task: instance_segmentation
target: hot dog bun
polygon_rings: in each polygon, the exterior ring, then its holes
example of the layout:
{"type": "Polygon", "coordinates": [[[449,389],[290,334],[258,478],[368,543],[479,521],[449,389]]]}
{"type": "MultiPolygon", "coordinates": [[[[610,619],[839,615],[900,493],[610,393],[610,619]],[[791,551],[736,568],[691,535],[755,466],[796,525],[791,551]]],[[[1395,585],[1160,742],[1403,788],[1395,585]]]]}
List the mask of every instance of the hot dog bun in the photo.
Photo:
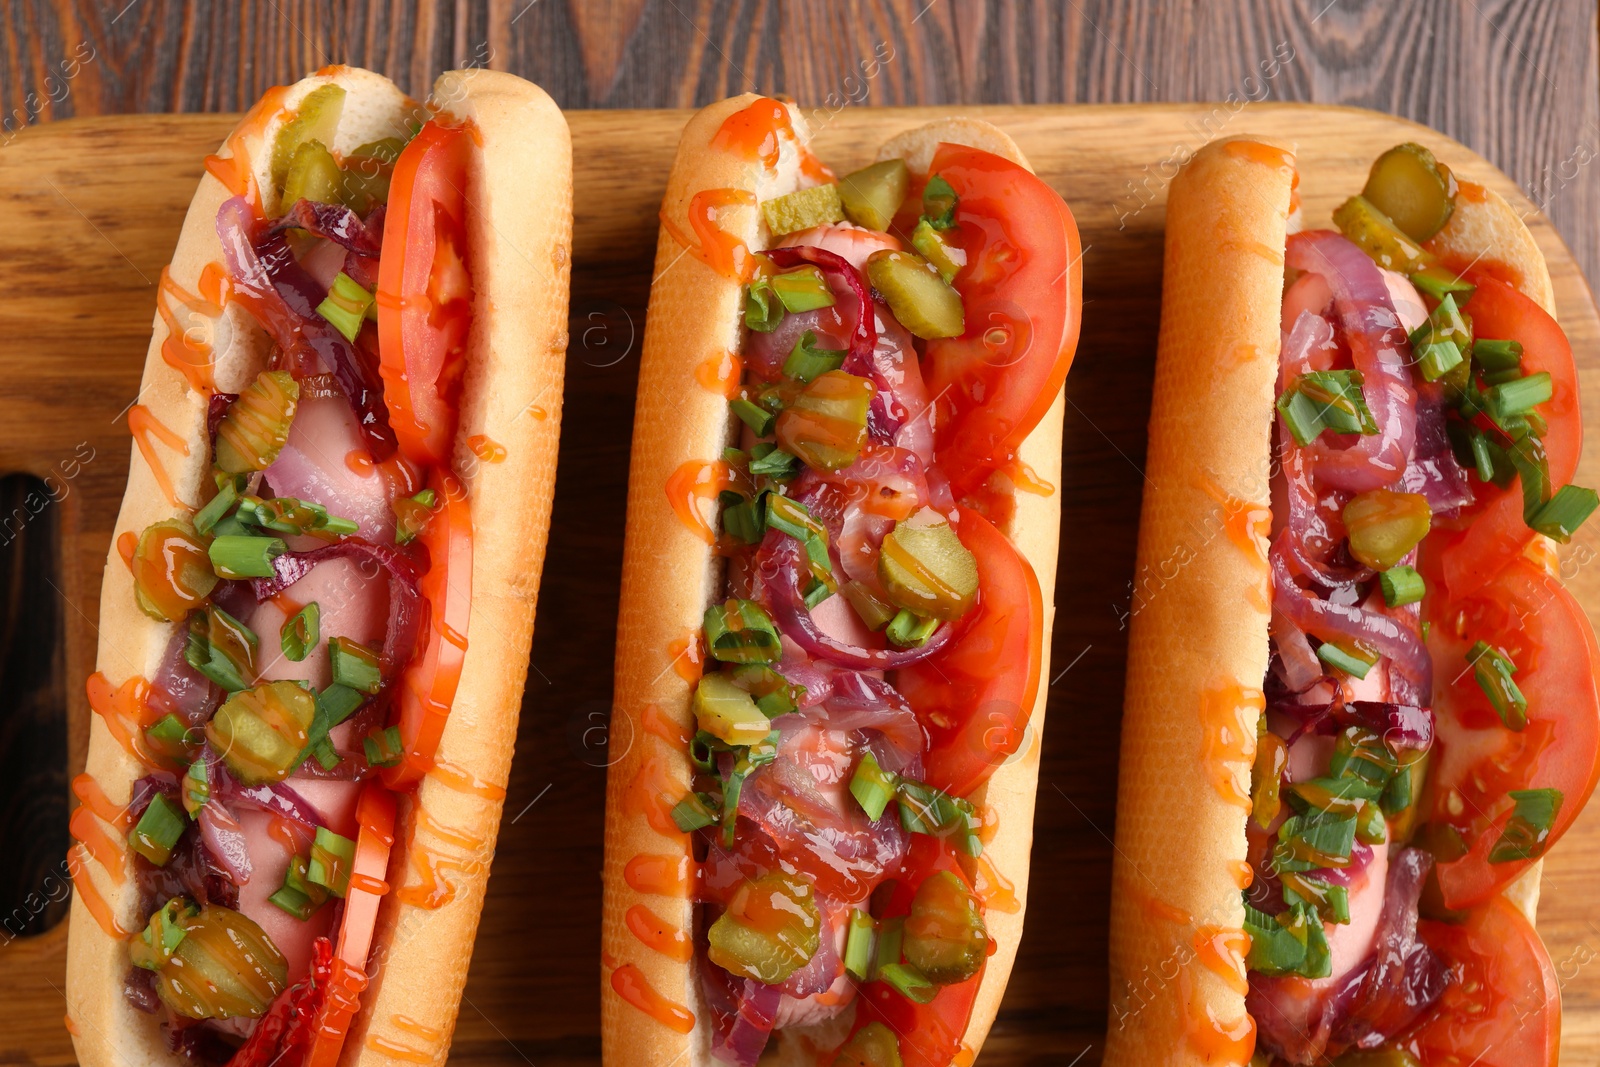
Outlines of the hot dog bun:
{"type": "MultiPolygon", "coordinates": [[[[1203,148],[1172,182],[1167,207],[1162,313],[1138,554],[1138,589],[1131,628],[1118,795],[1111,924],[1111,1009],[1104,1062],[1109,1067],[1160,1063],[1183,1067],[1237,1063],[1247,1011],[1237,984],[1204,963],[1198,947],[1219,932],[1239,930],[1243,920],[1238,873],[1246,862],[1245,810],[1226,794],[1249,793],[1250,764],[1269,652],[1267,544],[1248,523],[1249,512],[1269,508],[1272,415],[1278,373],[1285,248],[1294,160],[1290,150],[1245,136],[1220,140],[1203,148]]],[[[1549,273],[1526,227],[1502,198],[1490,191],[1482,201],[1460,198],[1448,224],[1428,246],[1438,253],[1480,256],[1553,315],[1549,273]]],[[[1506,892],[1531,920],[1537,899],[1538,864],[1506,892]]]]}
{"type": "MultiPolygon", "coordinates": [[[[450,872],[454,896],[433,911],[384,897],[372,958],[378,966],[342,1055],[342,1063],[391,1062],[383,1044],[406,1051],[407,1062],[444,1062],[486,883],[515,734],[553,491],[563,371],[571,221],[570,144],[562,114],[540,89],[508,74],[468,70],[441,75],[434,91],[443,110],[474,123],[481,139],[469,171],[469,253],[474,272],[474,305],[455,461],[467,488],[475,534],[468,653],[438,757],[485,786],[476,794],[454,791],[430,775],[405,802],[386,880],[392,888],[417,882],[408,854],[412,848],[450,849],[416,824],[458,829],[481,841],[460,873],[450,872]],[[465,442],[484,434],[505,447],[503,463],[478,463],[465,442]],[[401,1009],[414,1026],[397,1032],[391,1018],[401,1009]]],[[[134,1010],[121,991],[129,968],[126,944],[103,929],[85,902],[85,888],[104,900],[119,929],[135,932],[144,925],[132,876],[120,880],[78,845],[70,856],[78,888],[72,908],[66,993],[79,1061],[90,1066],[176,1063],[162,1042],[156,1016],[134,1010]]],[[[181,501],[195,502],[210,463],[206,397],[162,357],[170,326],[157,314],[138,401],[184,444],[178,450],[156,443],[157,473],[136,443],[113,541],[155,521],[192,514],[168,502],[159,482],[167,476],[181,501]]],[[[225,158],[242,149],[265,196],[271,196],[270,147],[289,110],[314,89],[333,81],[347,90],[335,151],[398,134],[416,105],[386,79],[366,71],[335,66],[297,83],[247,116],[220,152],[225,158]]],[[[130,571],[114,548],[108,554],[102,589],[98,668],[115,687],[136,675],[152,676],[174,631],[137,608],[130,571]]],[[[235,392],[264,366],[270,343],[241,306],[226,306],[214,315],[192,310],[179,320],[180,330],[212,340],[216,389],[235,392]]],[[[173,283],[199,293],[202,268],[222,258],[215,219],[230,191],[210,172],[202,178],[169,267],[173,283]]],[[[145,772],[97,715],[92,723],[86,770],[115,804],[127,804],[131,783],[145,772]]],[[[111,838],[119,843],[126,828],[110,827],[111,838]]]]}
{"type": "MultiPolygon", "coordinates": [[[[691,779],[685,743],[695,730],[690,703],[694,671],[674,669],[687,640],[698,631],[706,606],[721,595],[722,568],[708,545],[681,521],[662,487],[683,463],[716,458],[733,437],[726,396],[699,384],[696,369],[724,352],[740,350],[742,286],[689,255],[665,227],[660,231],[637,394],[618,641],[608,794],[602,970],[603,1061],[617,1067],[709,1064],[710,1027],[692,960],[651,949],[629,929],[633,921],[694,941],[691,882],[664,892],[642,892],[639,863],[688,872],[693,861],[691,838],[672,827],[653,827],[646,814],[661,796],[682,797],[691,779]],[[657,996],[693,1016],[642,1011],[634,1002],[657,996]]],[[[984,854],[1016,886],[1016,913],[988,912],[985,922],[999,949],[989,960],[963,1044],[976,1051],[989,1030],[1014,959],[1023,918],[1046,687],[1041,685],[1025,746],[971,798],[998,814],[998,829],[984,854]]],[[[711,147],[712,139],[727,117],[758,99],[750,94],[708,106],[688,121],[664,196],[662,215],[687,233],[686,208],[694,192],[725,187],[755,192],[761,200],[796,188],[807,127],[798,108],[789,108],[797,140],[783,139],[777,168],[768,170],[711,147]]],[[[1059,528],[1059,497],[1018,493],[1015,518],[1004,531],[1031,563],[1045,596],[1047,658],[1059,528]]],[[[940,140],[971,144],[1027,165],[1011,139],[988,123],[956,119],[908,131],[890,140],[878,158],[900,155],[923,174],[940,140]]],[[[1020,457],[1047,482],[1059,484],[1064,401],[1060,396],[1022,447],[1020,457]]],[[[787,1030],[768,1047],[777,1064],[813,1066],[829,1035],[787,1030]]],[[[756,207],[722,210],[717,224],[755,251],[772,244],[756,207]]]]}

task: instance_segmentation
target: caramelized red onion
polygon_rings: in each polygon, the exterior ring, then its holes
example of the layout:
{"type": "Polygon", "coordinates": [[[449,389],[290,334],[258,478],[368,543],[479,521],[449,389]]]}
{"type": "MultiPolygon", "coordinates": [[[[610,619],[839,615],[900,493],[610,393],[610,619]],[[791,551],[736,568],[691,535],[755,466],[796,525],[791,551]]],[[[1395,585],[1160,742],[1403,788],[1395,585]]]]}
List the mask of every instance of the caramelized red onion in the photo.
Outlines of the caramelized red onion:
{"type": "Polygon", "coordinates": [[[1462,507],[1473,502],[1475,495],[1467,474],[1457,461],[1446,430],[1445,405],[1442,388],[1436,383],[1423,383],[1418,386],[1417,421],[1415,452],[1402,478],[1404,491],[1421,494],[1427,501],[1435,517],[1453,518],[1462,507]]]}
{"type": "Polygon", "coordinates": [[[824,705],[824,724],[831,728],[847,731],[875,731],[903,755],[896,762],[903,766],[908,758],[920,756],[929,747],[927,732],[906,699],[884,679],[875,675],[851,671],[841,671],[835,676],[832,693],[824,705]]]}
{"type": "Polygon", "coordinates": [[[782,270],[809,264],[820,269],[835,297],[834,306],[803,312],[785,314],[775,330],[767,333],[750,331],[743,351],[746,365],[759,381],[777,381],[786,358],[808,330],[815,334],[817,347],[846,351],[843,369],[854,374],[864,374],[863,367],[870,367],[877,338],[870,293],[859,272],[840,256],[814,246],[773,249],[765,254],[782,270]]]}
{"type": "Polygon", "coordinates": [[[1288,716],[1302,724],[1298,733],[1333,735],[1345,726],[1358,725],[1380,736],[1391,750],[1428,751],[1434,742],[1434,719],[1431,709],[1420,706],[1377,701],[1358,701],[1310,704],[1287,701],[1270,701],[1266,710],[1288,716]]]}
{"type": "Polygon", "coordinates": [[[1319,439],[1307,448],[1319,483],[1355,493],[1393,485],[1400,479],[1413,450],[1416,434],[1415,394],[1409,371],[1409,348],[1380,269],[1362,250],[1334,231],[1308,231],[1289,236],[1285,260],[1288,267],[1321,275],[1332,289],[1334,314],[1343,340],[1348,344],[1354,366],[1363,376],[1362,394],[1379,430],[1378,434],[1319,439]]]}
{"type": "Polygon", "coordinates": [[[300,199],[295,202],[282,217],[265,230],[265,237],[274,237],[295,229],[303,230],[315,236],[327,239],[362,257],[377,258],[381,249],[381,223],[375,234],[356,213],[344,205],[300,199]]]}
{"type": "Polygon", "coordinates": [[[232,882],[239,887],[248,884],[253,872],[253,866],[249,855],[247,838],[240,823],[217,799],[212,798],[201,807],[197,820],[205,848],[227,872],[232,882]]]}
{"type": "Polygon", "coordinates": [[[188,626],[178,626],[151,681],[148,704],[158,717],[171,713],[189,729],[202,728],[222,701],[222,690],[190,665],[185,655],[188,639],[188,626]]]}
{"type": "Polygon", "coordinates": [[[749,979],[736,979],[721,968],[702,960],[703,986],[714,1023],[711,1050],[714,1058],[740,1067],[756,1067],[771,1035],[782,994],[781,988],[749,979]]]}

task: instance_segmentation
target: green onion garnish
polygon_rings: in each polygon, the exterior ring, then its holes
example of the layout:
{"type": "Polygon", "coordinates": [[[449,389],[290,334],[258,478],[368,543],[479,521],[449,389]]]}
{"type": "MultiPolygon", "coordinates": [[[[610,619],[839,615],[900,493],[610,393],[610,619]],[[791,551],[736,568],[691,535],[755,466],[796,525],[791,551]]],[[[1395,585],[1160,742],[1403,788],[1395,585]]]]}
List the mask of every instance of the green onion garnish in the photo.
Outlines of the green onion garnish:
{"type": "Polygon", "coordinates": [[[1361,392],[1362,376],[1358,370],[1308,372],[1298,377],[1275,403],[1298,444],[1306,447],[1325,430],[1342,433],[1376,434],[1378,429],[1361,392]]]}
{"type": "Polygon", "coordinates": [[[232,479],[230,478],[222,481],[218,491],[209,502],[195,514],[193,522],[196,530],[202,534],[210,534],[217,523],[238,503],[239,496],[232,479]]]}
{"type": "Polygon", "coordinates": [[[311,725],[308,729],[308,742],[295,763],[314,756],[325,769],[330,770],[338,764],[339,758],[329,739],[331,729],[348,719],[365,701],[365,695],[347,686],[332,684],[315,695],[315,709],[311,725]]]}
{"type": "Polygon", "coordinates": [[[362,693],[375,694],[383,687],[376,650],[346,637],[333,637],[328,640],[328,651],[333,684],[344,686],[362,693]]]}
{"type": "Polygon", "coordinates": [[[1366,844],[1375,846],[1384,843],[1387,839],[1387,821],[1380,804],[1368,802],[1361,807],[1356,816],[1356,838],[1366,844]]]}
{"type": "Polygon", "coordinates": [[[753,600],[731,599],[723,604],[712,604],[704,613],[703,624],[707,647],[712,657],[720,661],[740,664],[773,662],[781,658],[782,652],[776,627],[763,608],[753,600]]]}
{"type": "Polygon", "coordinates": [[[807,330],[793,346],[782,367],[782,373],[787,377],[803,383],[809,383],[824,373],[841,368],[847,351],[816,348],[817,337],[813,331],[807,330]]]}
{"type": "Polygon", "coordinates": [[[1593,489],[1566,484],[1536,511],[1528,524],[1532,529],[1563,544],[1568,543],[1575,532],[1600,504],[1600,498],[1593,489]]]}
{"type": "Polygon", "coordinates": [[[1527,700],[1511,677],[1518,668],[1507,655],[1500,650],[1480,640],[1474,644],[1467,654],[1467,660],[1473,671],[1475,679],[1507,727],[1520,733],[1527,725],[1527,700]]]}
{"type": "Polygon", "coordinates": [[[1353,816],[1312,809],[1305,812],[1291,816],[1280,826],[1272,860],[1277,872],[1299,872],[1324,867],[1341,867],[1348,864],[1355,839],[1357,819],[1353,816]]]}
{"type": "Polygon", "coordinates": [[[273,560],[287,550],[286,542],[277,538],[248,535],[222,535],[212,541],[208,551],[214,570],[219,577],[231,579],[248,578],[269,578],[274,576],[273,560]]]}
{"type": "Polygon", "coordinates": [[[352,343],[357,339],[363,322],[373,306],[375,296],[342,271],[337,276],[327,296],[316,309],[321,316],[333,325],[352,343]]]}
{"type": "Polygon", "coordinates": [[[953,797],[941,790],[910,779],[899,778],[896,789],[902,827],[909,832],[945,838],[955,835],[957,848],[969,856],[976,857],[982,854],[982,843],[977,834],[978,819],[973,805],[965,799],[953,797]]]}
{"type": "Polygon", "coordinates": [[[255,681],[259,639],[250,628],[213,604],[191,616],[184,658],[191,667],[231,694],[252,686],[255,681]]]}
{"type": "Polygon", "coordinates": [[[777,417],[771,412],[745,398],[739,397],[730,402],[731,411],[754,432],[757,437],[765,437],[771,433],[777,417]]]}
{"type": "Polygon", "coordinates": [[[170,960],[187,934],[182,922],[198,913],[198,907],[184,897],[172,897],[152,914],[145,929],[129,943],[129,962],[138,967],[158,971],[170,960]]]}
{"type": "Polygon", "coordinates": [[[940,989],[915,967],[906,963],[890,963],[879,968],[877,974],[879,980],[883,981],[909,1000],[918,1004],[930,1004],[940,989]]]}
{"type": "Polygon", "coordinates": [[[188,728],[173,714],[169,713],[145,730],[147,738],[167,748],[179,748],[186,745],[197,743],[191,736],[188,728]]]}
{"type": "Polygon", "coordinates": [[[737,494],[728,493],[736,502],[726,502],[721,516],[723,529],[731,536],[747,544],[758,544],[764,535],[766,523],[766,497],[770,491],[765,490],[748,500],[737,494]]]}
{"type": "Polygon", "coordinates": [[[1488,856],[1489,862],[1498,863],[1537,858],[1545,851],[1549,835],[1564,798],[1563,792],[1555,787],[1512,791],[1507,795],[1515,801],[1514,811],[1488,856]]]}
{"type": "Polygon", "coordinates": [[[1473,342],[1471,353],[1485,373],[1496,373],[1510,371],[1520,372],[1524,346],[1513,340],[1479,339],[1473,342]]]}
{"type": "Polygon", "coordinates": [[[1548,402],[1553,397],[1553,381],[1549,372],[1539,372],[1495,385],[1485,392],[1487,403],[1486,408],[1498,425],[1506,418],[1531,412],[1537,405],[1548,402]]]}
{"type": "Polygon", "coordinates": [[[705,794],[690,792],[672,809],[671,816],[680,830],[687,833],[716,824],[718,816],[705,794]]]}
{"type": "Polygon", "coordinates": [[[1380,802],[1382,809],[1386,814],[1393,815],[1404,810],[1411,805],[1413,796],[1413,781],[1414,773],[1413,766],[1409,764],[1399,768],[1389,781],[1383,792],[1380,802]]]}
{"type": "Polygon", "coordinates": [[[1345,649],[1331,642],[1324,642],[1316,650],[1318,658],[1330,666],[1345,672],[1358,679],[1364,679],[1378,658],[1376,654],[1353,652],[1345,649]]]}
{"type": "Polygon", "coordinates": [[[771,275],[768,281],[771,289],[788,312],[797,313],[833,306],[837,300],[820,269],[813,265],[806,265],[795,269],[771,275]]]}
{"type": "Polygon", "coordinates": [[[368,765],[372,767],[387,767],[397,765],[405,754],[398,726],[392,725],[385,728],[372,730],[363,741],[363,748],[368,765]]]}
{"type": "Polygon", "coordinates": [[[860,981],[870,980],[875,945],[877,938],[877,924],[868,912],[857,908],[852,910],[848,926],[847,942],[844,955],[844,964],[847,972],[860,981]]]}
{"type": "Polygon", "coordinates": [[[355,849],[355,841],[318,826],[310,853],[306,877],[311,884],[324,887],[335,896],[344,897],[348,890],[355,849]]]}
{"type": "Polygon", "coordinates": [[[1421,292],[1438,301],[1450,294],[1461,294],[1461,301],[1465,302],[1475,290],[1475,286],[1442,267],[1427,267],[1410,275],[1410,280],[1421,292]]]}
{"type": "Polygon", "coordinates": [[[780,482],[790,480],[798,474],[801,468],[801,463],[797,457],[769,443],[761,442],[752,448],[748,471],[754,476],[764,476],[780,482]]]}
{"type": "Polygon", "coordinates": [[[954,213],[958,205],[958,197],[950,184],[940,175],[933,175],[925,185],[922,198],[923,216],[935,230],[947,230],[955,225],[954,213]]]}
{"type": "Polygon", "coordinates": [[[128,842],[131,848],[157,867],[165,866],[170,859],[172,851],[189,822],[185,812],[166,798],[165,794],[157,793],[152,798],[148,806],[128,836],[128,842]]]}
{"type": "Polygon", "coordinates": [[[1463,357],[1455,342],[1445,341],[1426,344],[1416,351],[1418,368],[1424,379],[1431,382],[1436,381],[1462,362],[1463,357]]]}
{"type": "Polygon", "coordinates": [[[1269,916],[1245,903],[1244,929],[1251,937],[1251,948],[1246,960],[1248,968],[1269,977],[1296,975],[1312,978],[1325,977],[1331,975],[1331,965],[1321,919],[1308,904],[1298,904],[1277,916],[1269,916]]]}
{"type": "Polygon", "coordinates": [[[889,802],[895,797],[899,777],[882,769],[872,751],[863,751],[850,783],[850,791],[870,820],[877,821],[882,815],[889,802]]]}
{"type": "Polygon", "coordinates": [[[208,776],[205,761],[197,758],[187,769],[181,785],[182,792],[181,797],[182,804],[191,818],[197,818],[199,811],[209,799],[210,793],[208,776]]]}
{"type": "Polygon", "coordinates": [[[920,618],[907,609],[901,609],[888,624],[884,632],[887,639],[892,645],[902,648],[920,647],[928,640],[939,625],[939,620],[935,618],[920,618]]]}
{"type": "Polygon", "coordinates": [[[1350,920],[1348,891],[1347,887],[1305,874],[1290,872],[1282,875],[1283,899],[1292,907],[1296,905],[1307,905],[1314,909],[1323,923],[1348,924],[1350,920]]]}
{"type": "Polygon", "coordinates": [[[773,291],[767,277],[758,277],[747,286],[744,314],[745,325],[751,330],[765,333],[774,331],[783,318],[784,310],[782,303],[773,291]]]}
{"type": "Polygon", "coordinates": [[[1414,568],[1404,565],[1398,565],[1380,574],[1380,583],[1386,604],[1391,607],[1398,607],[1418,602],[1424,597],[1426,590],[1425,581],[1414,568]]]}
{"type": "Polygon", "coordinates": [[[1380,787],[1386,784],[1398,766],[1397,758],[1379,735],[1361,726],[1352,725],[1345,728],[1338,737],[1334,753],[1330,760],[1330,773],[1334,778],[1359,777],[1380,787]]]}
{"type": "Polygon", "coordinates": [[[311,602],[302,607],[297,613],[285,621],[280,630],[280,641],[282,652],[287,659],[296,662],[302,662],[320,641],[320,609],[317,602],[311,602]]]}

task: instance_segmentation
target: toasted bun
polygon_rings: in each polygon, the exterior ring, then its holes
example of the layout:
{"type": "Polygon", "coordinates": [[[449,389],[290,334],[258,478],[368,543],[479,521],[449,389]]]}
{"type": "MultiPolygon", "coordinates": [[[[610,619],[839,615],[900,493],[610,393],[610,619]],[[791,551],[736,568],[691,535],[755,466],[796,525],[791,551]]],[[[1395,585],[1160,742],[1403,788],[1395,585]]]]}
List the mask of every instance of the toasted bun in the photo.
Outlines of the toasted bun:
{"type": "MultiPolygon", "coordinates": [[[[553,489],[563,367],[571,213],[570,147],[564,119],[542,90],[509,75],[469,70],[441,76],[435,91],[448,112],[475,122],[482,140],[470,173],[469,259],[474,271],[475,301],[456,455],[468,489],[474,530],[473,599],[465,668],[438,755],[476,780],[504,787],[515,733],[553,489]],[[465,442],[478,433],[490,436],[507,450],[502,464],[477,464],[465,442]]],[[[444,1062],[497,831],[503,788],[480,797],[451,791],[430,775],[403,810],[387,880],[395,888],[416,881],[407,854],[415,844],[437,851],[450,847],[426,834],[413,841],[420,811],[434,827],[460,828],[481,844],[461,875],[450,873],[454,896],[431,912],[385,898],[374,943],[378,969],[344,1050],[342,1062],[389,1061],[382,1042],[401,1049],[408,1062],[444,1062]],[[415,1024],[409,1032],[395,1033],[389,1021],[400,1010],[415,1024]]],[[[70,858],[79,888],[72,907],[66,992],[77,1057],[86,1065],[172,1064],[154,1017],[134,1010],[121,992],[128,963],[125,943],[105,932],[84,902],[84,887],[104,899],[122,932],[143,927],[132,877],[119,882],[79,845],[70,858]]],[[[269,149],[287,114],[311,91],[333,81],[348,91],[334,150],[341,152],[399,132],[415,105],[388,81],[367,71],[334,66],[296,84],[248,115],[219,153],[244,152],[261,188],[270,191],[269,149]]],[[[155,444],[155,455],[180,500],[194,503],[208,468],[207,400],[161,356],[169,325],[156,315],[139,398],[154,419],[180,437],[188,452],[155,444]]],[[[102,590],[98,668],[115,687],[136,675],[153,676],[175,627],[146,617],[136,606],[131,574],[114,548],[108,555],[102,590]]],[[[241,307],[229,306],[214,314],[178,309],[185,334],[211,338],[217,390],[236,391],[265,366],[270,343],[241,307]]],[[[209,172],[201,180],[169,268],[173,283],[198,293],[202,268],[222,258],[214,220],[229,191],[209,172]]],[[[159,520],[190,515],[190,510],[170,503],[152,466],[136,443],[113,541],[159,520]]],[[[86,771],[116,804],[127,804],[132,782],[145,772],[97,715],[92,723],[86,771]]]]}
{"type": "MultiPolygon", "coordinates": [[[[1278,373],[1286,232],[1294,159],[1285,148],[1231,137],[1204,147],[1172,182],[1167,208],[1163,298],[1122,733],[1111,924],[1111,1010],[1104,1062],[1109,1067],[1155,1063],[1191,1067],[1245,1063],[1253,1040],[1241,990],[1245,964],[1200,949],[1215,936],[1241,928],[1240,874],[1245,868],[1250,766],[1269,652],[1267,545],[1250,521],[1270,508],[1271,418],[1278,373]]],[[[1550,278],[1531,236],[1504,199],[1489,191],[1482,199],[1461,198],[1448,225],[1429,245],[1442,255],[1479,258],[1550,310],[1550,278]]],[[[1539,892],[1537,863],[1506,892],[1531,920],[1539,892]]]]}
{"type": "MultiPolygon", "coordinates": [[[[629,927],[641,921],[694,942],[692,885],[659,893],[627,870],[637,858],[674,869],[692,870],[692,840],[671,826],[652,826],[647,815],[665,797],[669,808],[687,789],[691,778],[685,743],[695,730],[690,700],[695,672],[680,658],[686,641],[698,632],[706,605],[721,597],[722,569],[706,543],[681,521],[663,488],[683,463],[713,460],[734,437],[725,396],[700,384],[696,369],[741,345],[742,287],[685,251],[664,225],[660,233],[641,364],[630,476],[608,788],[602,976],[603,1061],[616,1067],[708,1067],[711,1032],[693,962],[649,948],[629,927]],[[668,1011],[645,1012],[635,1005],[654,996],[687,1013],[671,1026],[668,1011]]],[[[1016,911],[990,910],[985,921],[999,949],[990,957],[963,1043],[975,1051],[988,1033],[1013,963],[1023,920],[1046,686],[1041,686],[1025,744],[972,798],[998,815],[998,827],[984,855],[1015,886],[1016,911]]],[[[762,200],[798,187],[800,145],[783,138],[778,165],[770,171],[712,147],[712,139],[727,117],[758,99],[748,95],[719,102],[697,112],[683,132],[661,215],[689,234],[686,209],[694,192],[724,188],[751,191],[762,200]]],[[[1004,531],[1027,557],[1041,583],[1047,605],[1044,650],[1048,654],[1060,512],[1059,497],[1018,492],[1015,518],[1004,531]]],[[[949,120],[901,133],[878,156],[903,156],[914,171],[925,172],[940,141],[970,144],[1028,165],[1010,138],[986,122],[949,120]]],[[[848,1032],[837,1025],[782,1031],[767,1056],[780,1067],[811,1067],[848,1032]]],[[[1020,449],[1020,458],[1050,484],[1059,484],[1064,401],[1059,398],[1020,449]]],[[[771,238],[754,207],[721,212],[717,224],[754,250],[771,246],[771,238]]],[[[800,144],[809,138],[803,116],[789,108],[800,144]]]]}

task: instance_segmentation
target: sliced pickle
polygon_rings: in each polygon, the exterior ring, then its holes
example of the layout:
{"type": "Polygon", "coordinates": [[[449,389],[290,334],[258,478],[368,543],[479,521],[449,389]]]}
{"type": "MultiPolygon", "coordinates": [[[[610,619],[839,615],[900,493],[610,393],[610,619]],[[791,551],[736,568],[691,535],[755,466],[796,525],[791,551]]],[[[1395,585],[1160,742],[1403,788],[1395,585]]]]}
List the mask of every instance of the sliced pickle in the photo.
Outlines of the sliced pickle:
{"type": "Polygon", "coordinates": [[[976,898],[954,873],[940,870],[930,875],[918,886],[905,922],[902,950],[905,959],[935,984],[946,985],[965,981],[977,973],[987,956],[988,936],[976,898]]]}
{"type": "Polygon", "coordinates": [[[932,509],[925,507],[901,522],[884,538],[878,562],[878,574],[886,593],[894,603],[922,617],[947,621],[960,617],[972,606],[979,588],[975,557],[963,544],[945,517],[932,509]]]}
{"type": "Polygon", "coordinates": [[[867,270],[872,285],[884,297],[897,319],[915,336],[926,339],[960,336],[964,331],[964,311],[960,295],[941,275],[937,267],[915,254],[896,250],[880,250],[869,256],[867,270]]]}
{"type": "Polygon", "coordinates": [[[206,604],[218,581],[202,539],[187,521],[175,519],[156,522],[141,533],[131,564],[137,604],[146,614],[163,621],[179,621],[206,604]]]}
{"type": "Polygon", "coordinates": [[[833,1067],[903,1067],[898,1040],[892,1030],[882,1022],[872,1021],[863,1026],[842,1046],[833,1067]]]}
{"type": "Polygon", "coordinates": [[[721,673],[703,675],[697,686],[693,702],[694,711],[700,728],[730,745],[753,745],[765,739],[772,729],[771,723],[757,705],[751,693],[738,686],[721,673]]]}
{"type": "Polygon", "coordinates": [[[342,173],[331,152],[319,141],[308,141],[295,151],[284,185],[280,206],[284,211],[300,200],[332,204],[340,203],[340,190],[342,182],[342,173]]]}
{"type": "Polygon", "coordinates": [[[911,239],[913,248],[936,268],[945,282],[950,282],[965,263],[965,251],[952,246],[946,241],[943,232],[933,226],[927,219],[919,219],[911,239]]]}
{"type": "Polygon", "coordinates": [[[810,883],[798,877],[774,873],[743,883],[735,892],[724,912],[708,930],[708,959],[735,975],[769,984],[782,983],[812,958],[820,944],[820,915],[810,883]]]}
{"type": "Polygon", "coordinates": [[[299,384],[288,371],[262,371],[230,406],[218,427],[214,455],[214,466],[225,473],[242,473],[263,470],[275,460],[286,442],[299,399],[299,384]]]}
{"type": "Polygon", "coordinates": [[[895,158],[870,165],[846,176],[839,181],[839,194],[844,212],[852,222],[876,231],[887,231],[909,189],[909,171],[904,159],[895,158]]]}
{"type": "Polygon", "coordinates": [[[838,185],[826,184],[795,191],[763,202],[761,206],[762,215],[770,231],[777,237],[823,225],[841,222],[844,218],[838,185]]]}
{"type": "MultiPolygon", "coordinates": [[[[333,146],[345,99],[345,90],[337,84],[328,84],[315,89],[303,98],[293,117],[287,120],[279,130],[273,145],[271,175],[275,189],[284,189],[296,152],[306,143],[316,141],[325,146],[333,146]]],[[[294,202],[285,196],[286,203],[294,202]]]]}
{"type": "Polygon", "coordinates": [[[1378,489],[1356,495],[1344,508],[1343,517],[1348,533],[1350,553],[1360,562],[1378,571],[1385,571],[1398,564],[1428,533],[1431,523],[1431,509],[1423,495],[1378,489]]]}
{"type": "Polygon", "coordinates": [[[868,411],[876,389],[870,379],[835,370],[817,376],[777,418],[776,433],[778,445],[811,467],[820,470],[840,470],[854,462],[866,440],[868,411]]]}
{"type": "Polygon", "coordinates": [[[394,164],[406,143],[398,138],[386,138],[359,146],[344,160],[339,193],[340,201],[364,217],[376,204],[387,202],[394,164]]]}
{"type": "Polygon", "coordinates": [[[239,692],[222,704],[206,727],[207,739],[220,755],[230,772],[246,785],[258,785],[283,781],[294,769],[309,740],[309,731],[315,711],[315,699],[310,690],[293,681],[279,680],[239,692]]]}
{"type": "Polygon", "coordinates": [[[286,959],[257,923],[236,911],[213,904],[182,920],[183,936],[157,973],[155,984],[159,999],[176,1013],[189,1019],[259,1018],[288,983],[286,959]]]}
{"type": "Polygon", "coordinates": [[[1342,233],[1382,267],[1408,274],[1432,265],[1435,259],[1402,231],[1380,210],[1363,196],[1356,196],[1349,199],[1334,212],[1333,219],[1342,233]]]}
{"type": "Polygon", "coordinates": [[[1438,162],[1429,149],[1414,143],[1403,143],[1383,153],[1373,165],[1361,195],[1415,242],[1422,243],[1433,237],[1446,223],[1453,212],[1457,183],[1449,169],[1438,162]]]}

